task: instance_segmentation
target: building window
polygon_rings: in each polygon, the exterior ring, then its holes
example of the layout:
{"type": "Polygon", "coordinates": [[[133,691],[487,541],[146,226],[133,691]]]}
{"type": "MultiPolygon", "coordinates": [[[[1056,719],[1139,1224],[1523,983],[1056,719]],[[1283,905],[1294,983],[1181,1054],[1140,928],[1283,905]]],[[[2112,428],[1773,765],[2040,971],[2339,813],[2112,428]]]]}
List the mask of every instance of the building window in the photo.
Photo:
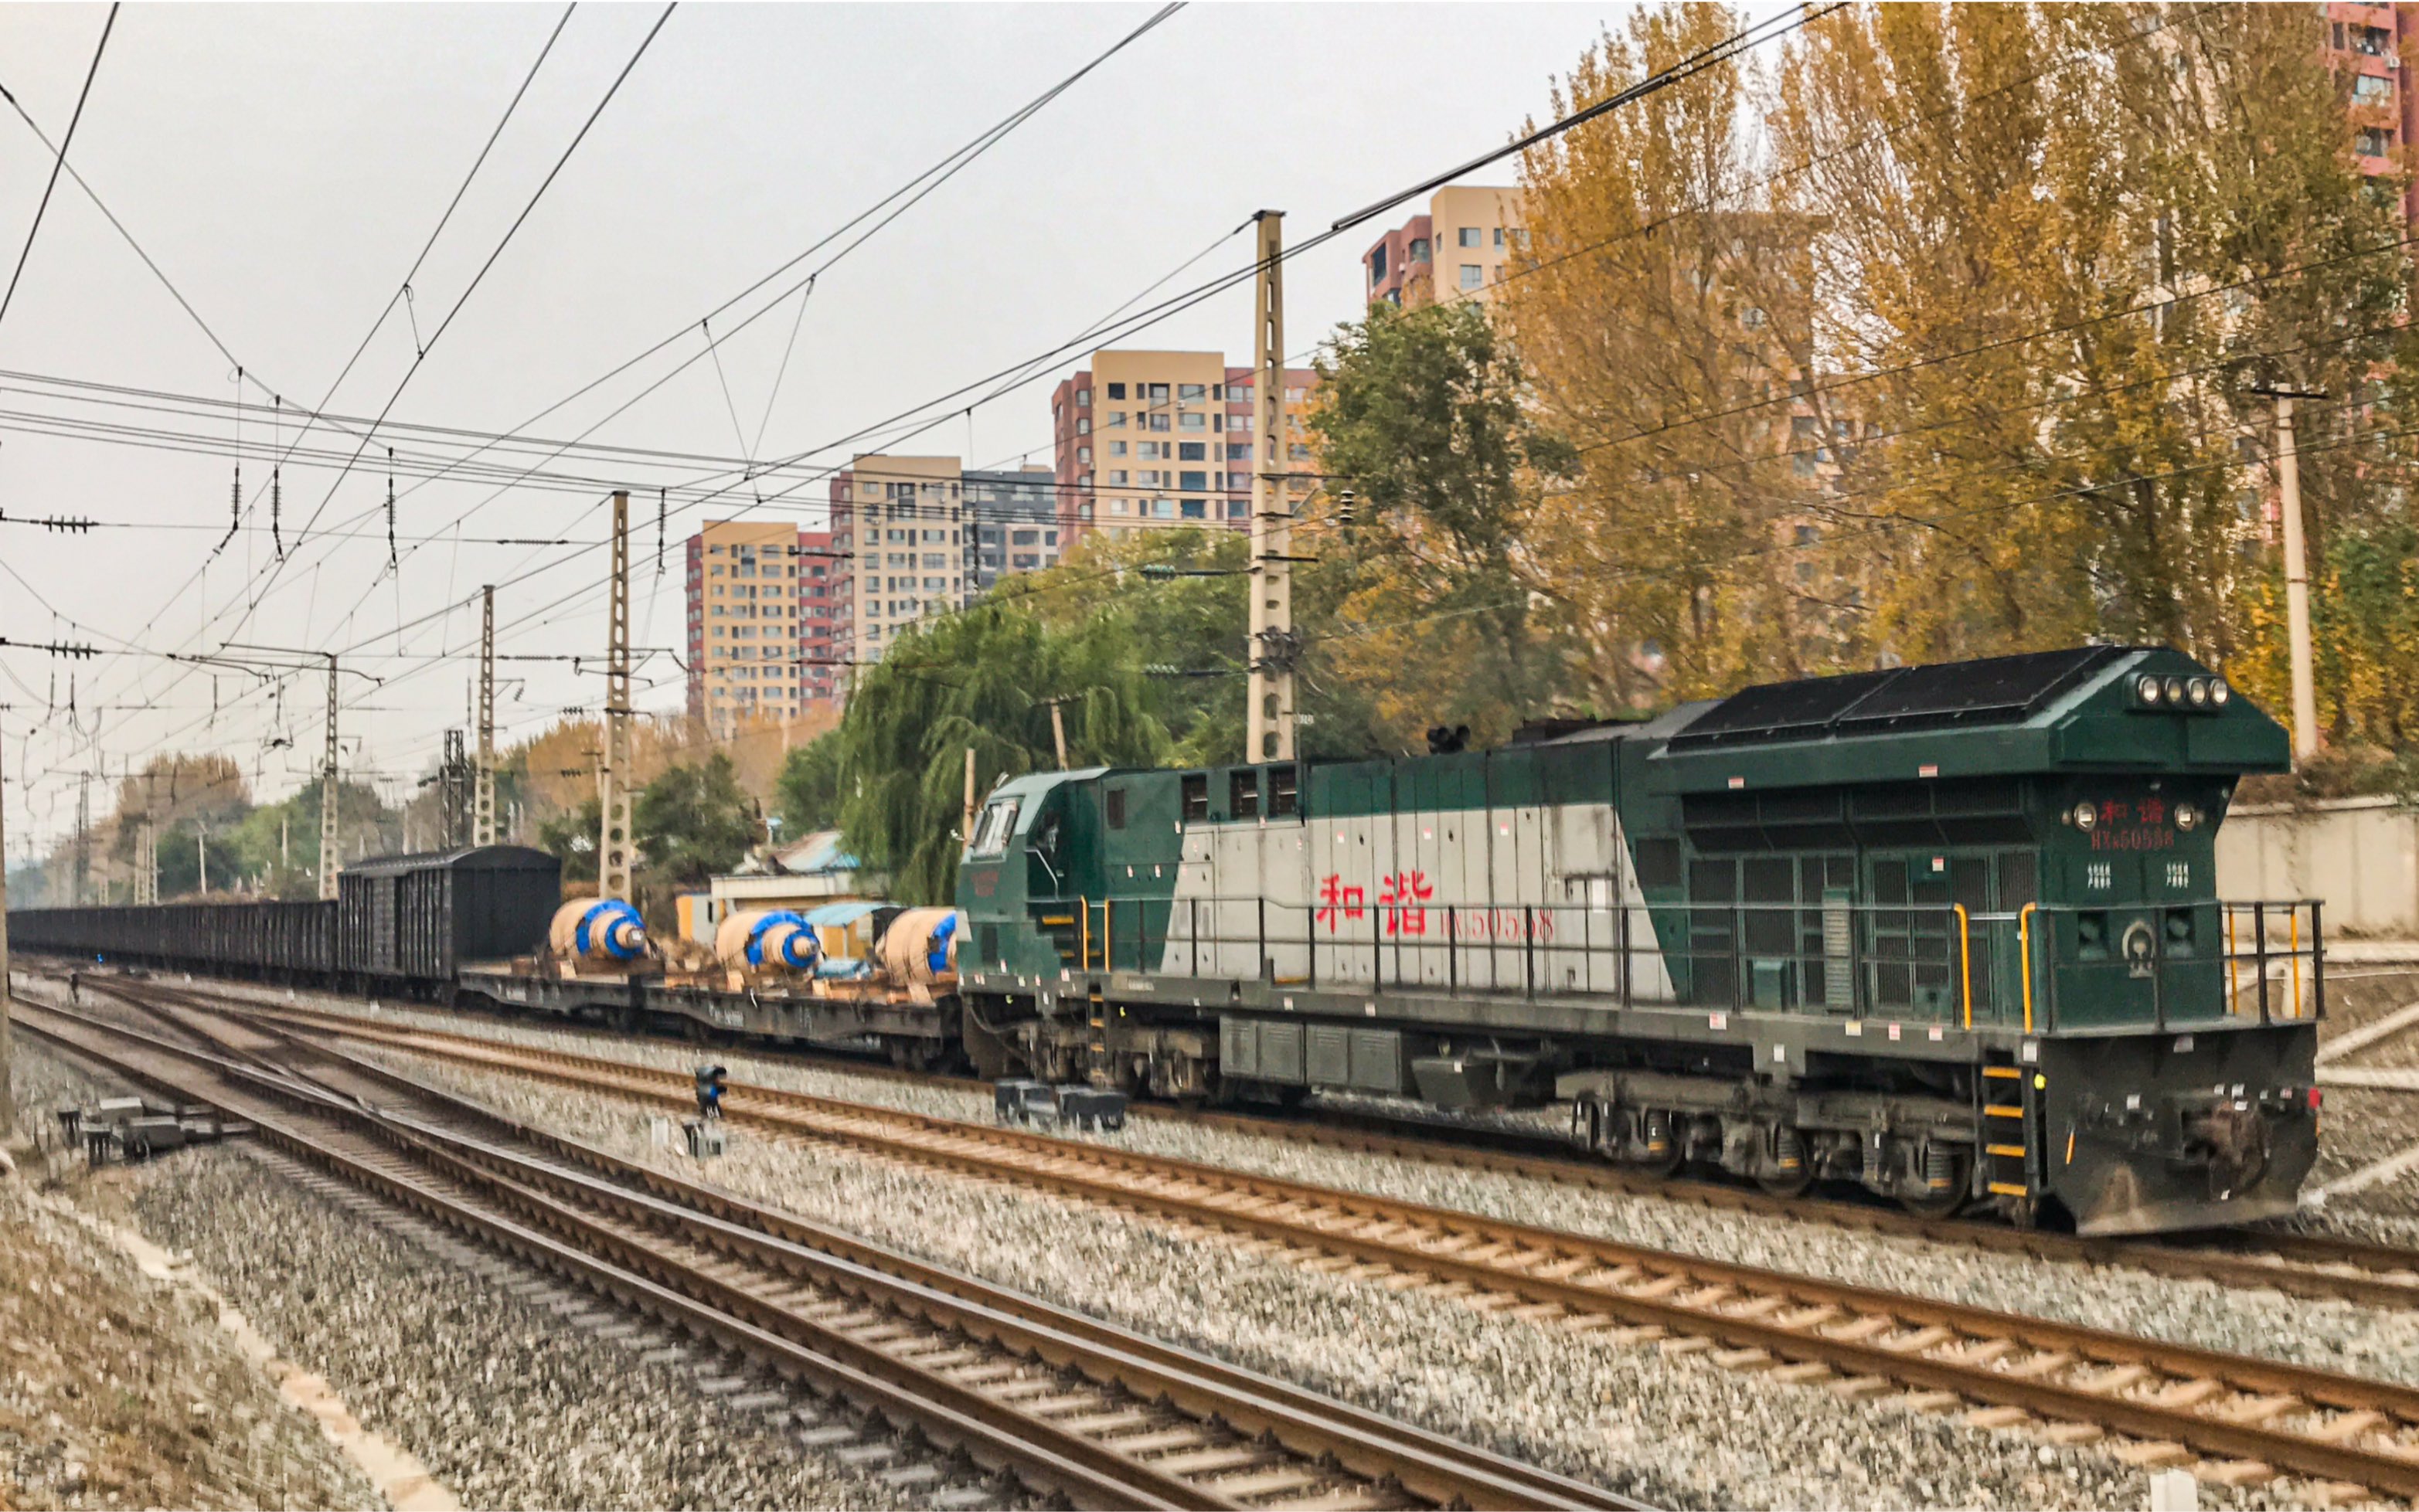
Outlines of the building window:
{"type": "Polygon", "coordinates": [[[1250,487],[1250,475],[1245,472],[1230,472],[1226,474],[1228,491],[1240,491],[1250,487]]]}
{"type": "Polygon", "coordinates": [[[1382,282],[1386,272],[1386,252],[1384,244],[1380,243],[1370,253],[1370,279],[1373,285],[1382,282]]]}
{"type": "Polygon", "coordinates": [[[1468,249],[1475,249],[1482,245],[1480,227],[1462,227],[1457,230],[1458,246],[1468,249]]]}
{"type": "Polygon", "coordinates": [[[1091,401],[1091,390],[1087,389],[1080,389],[1076,390],[1075,401],[1078,407],[1089,407],[1091,401]]]}
{"type": "Polygon", "coordinates": [[[1201,401],[1205,396],[1205,386],[1201,384],[1179,384],[1178,388],[1178,398],[1183,401],[1201,401]]]}
{"type": "Polygon", "coordinates": [[[1467,292],[1481,289],[1483,276],[1480,265],[1459,264],[1459,287],[1467,292]]]}
{"type": "Polygon", "coordinates": [[[2390,130],[2376,128],[2363,128],[2357,133],[2357,149],[2364,156],[2381,157],[2390,155],[2394,146],[2394,134],[2390,130]]]}
{"type": "Polygon", "coordinates": [[[1126,471],[1121,469],[1114,469],[1109,472],[1108,481],[1111,485],[1122,485],[1128,482],[1128,475],[1126,471]]]}
{"type": "Polygon", "coordinates": [[[1155,432],[1165,432],[1171,429],[1171,417],[1165,413],[1154,412],[1148,415],[1148,429],[1155,432]]]}
{"type": "Polygon", "coordinates": [[[1077,421],[1077,435],[1089,435],[1090,425],[1088,418],[1079,418],[1077,421]]]}
{"type": "Polygon", "coordinates": [[[1114,401],[1121,401],[1127,398],[1127,385],[1121,382],[1112,382],[1107,385],[1107,392],[1108,398],[1114,401]]]}
{"type": "Polygon", "coordinates": [[[1124,410],[1109,411],[1106,422],[1106,428],[1115,429],[1125,428],[1127,423],[1127,415],[1124,410]]]}
{"type": "Polygon", "coordinates": [[[1178,486],[1182,489],[1194,491],[1205,490],[1209,487],[1206,471],[1186,470],[1179,473],[1178,486]]]}
{"type": "Polygon", "coordinates": [[[1089,464],[1092,460],[1090,449],[1086,447],[1079,447],[1077,451],[1077,460],[1079,464],[1089,464]]]}
{"type": "Polygon", "coordinates": [[[1122,440],[1112,440],[1108,445],[1108,455],[1112,458],[1128,456],[1128,443],[1122,440]]]}
{"type": "Polygon", "coordinates": [[[1179,446],[1179,461],[1198,461],[1207,460],[1207,443],[1199,442],[1180,442],[1179,446]]]}
{"type": "Polygon", "coordinates": [[[1428,238],[1421,237],[1412,239],[1410,244],[1409,260],[1414,262],[1427,262],[1430,258],[1428,238]]]}
{"type": "Polygon", "coordinates": [[[2393,85],[2390,80],[2381,75],[2361,74],[2354,77],[2352,96],[2355,105],[2381,107],[2391,106],[2393,99],[2393,85]]]}
{"type": "Polygon", "coordinates": [[[2355,24],[2349,28],[2353,50],[2365,55],[2385,57],[2392,53],[2392,36],[2386,29],[2365,24],[2355,24]]]}
{"type": "MultiPolygon", "coordinates": [[[[1492,231],[1492,243],[1495,248],[1500,250],[1505,246],[1505,229],[1498,225],[1492,231]]],[[[1085,402],[1079,393],[1079,404],[1085,402]]]]}
{"type": "Polygon", "coordinates": [[[1154,402],[1165,402],[1169,397],[1169,385],[1163,383],[1153,383],[1148,386],[1148,399],[1154,402]]]}
{"type": "Polygon", "coordinates": [[[1288,446],[1288,456],[1291,461],[1305,462],[1311,460],[1311,453],[1308,446],[1301,443],[1294,443],[1288,446]]]}
{"type": "Polygon", "coordinates": [[[1199,498],[1189,498],[1181,501],[1181,514],[1183,518],[1196,520],[1207,518],[1207,501],[1199,498]]]}

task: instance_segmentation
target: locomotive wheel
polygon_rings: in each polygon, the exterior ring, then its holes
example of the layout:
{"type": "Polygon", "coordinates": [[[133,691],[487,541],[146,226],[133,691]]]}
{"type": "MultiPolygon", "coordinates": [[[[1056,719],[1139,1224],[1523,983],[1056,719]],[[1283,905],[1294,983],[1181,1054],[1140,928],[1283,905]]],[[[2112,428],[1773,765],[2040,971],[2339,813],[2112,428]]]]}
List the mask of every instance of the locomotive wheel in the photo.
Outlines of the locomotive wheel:
{"type": "Polygon", "coordinates": [[[1815,1164],[1795,1130],[1775,1128],[1766,1134],[1766,1160],[1755,1176],[1758,1186],[1767,1194],[1783,1199],[1793,1199],[1803,1195],[1815,1180],[1815,1164]],[[1786,1169],[1780,1164],[1784,1158],[1792,1163],[1786,1169]]]}
{"type": "Polygon", "coordinates": [[[1937,1193],[1902,1194],[1899,1199],[1904,1209],[1917,1216],[1930,1218],[1946,1218],[1953,1215],[1967,1202],[1971,1170],[1971,1156],[1961,1153],[1951,1156],[1949,1185],[1937,1193]]]}

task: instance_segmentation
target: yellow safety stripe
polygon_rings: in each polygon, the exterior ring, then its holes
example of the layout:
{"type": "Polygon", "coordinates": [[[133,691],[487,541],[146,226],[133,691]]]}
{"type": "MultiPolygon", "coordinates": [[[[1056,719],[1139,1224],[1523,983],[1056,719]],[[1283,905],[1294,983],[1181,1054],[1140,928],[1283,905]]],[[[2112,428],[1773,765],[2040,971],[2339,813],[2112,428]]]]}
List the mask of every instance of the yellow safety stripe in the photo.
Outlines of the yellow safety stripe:
{"type": "Polygon", "coordinates": [[[2000,1156],[2015,1158],[2023,1158],[2027,1151],[2021,1145],[1995,1145],[1986,1146],[1986,1153],[1993,1156],[2000,1156]]]}
{"type": "Polygon", "coordinates": [[[2021,1107],[2007,1105],[1986,1105],[1984,1111],[1986,1117],[2005,1118],[2022,1120],[2025,1115],[2021,1107]]]}
{"type": "Polygon", "coordinates": [[[2019,1070],[2013,1067],[1993,1066],[1985,1066],[1982,1070],[1985,1077],[2013,1078],[2020,1079],[2021,1074],[2019,1070]]]}
{"type": "Polygon", "coordinates": [[[2022,1185],[1993,1182],[1987,1187],[1988,1192],[1993,1195],[2018,1196],[2028,1196],[2028,1189],[2022,1185]]]}

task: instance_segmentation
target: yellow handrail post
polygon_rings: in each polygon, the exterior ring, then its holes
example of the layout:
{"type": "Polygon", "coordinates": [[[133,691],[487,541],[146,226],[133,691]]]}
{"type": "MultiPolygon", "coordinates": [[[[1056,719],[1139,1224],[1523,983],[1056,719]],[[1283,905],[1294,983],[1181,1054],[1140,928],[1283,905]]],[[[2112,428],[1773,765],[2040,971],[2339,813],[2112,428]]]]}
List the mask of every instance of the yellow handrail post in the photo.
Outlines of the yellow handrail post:
{"type": "Polygon", "coordinates": [[[2299,932],[2300,905],[2296,904],[2289,907],[2289,959],[2291,963],[2292,995],[2292,1017],[2302,1017],[2302,980],[2299,932]]]}
{"type": "Polygon", "coordinates": [[[2033,999],[2033,974],[2029,951],[2029,920],[2039,906],[2027,901],[2019,911],[2020,964],[2023,985],[2024,1030],[2026,1034],[2032,1033],[2034,1020],[2033,999]]]}
{"type": "Polygon", "coordinates": [[[1086,972],[1090,971],[1089,944],[1089,906],[1088,897],[1079,895],[1079,934],[1080,970],[1086,972]]]}
{"type": "Polygon", "coordinates": [[[1967,909],[1960,903],[1951,905],[1960,922],[1961,983],[1964,1007],[1963,1027],[1970,1031],[1973,1022],[1973,1003],[1971,990],[1970,920],[1967,909]]]}
{"type": "Polygon", "coordinates": [[[2239,959],[2236,936],[2236,909],[2231,904],[2221,904],[2226,919],[2228,993],[2228,1016],[2234,1016],[2241,1013],[2241,997],[2239,985],[2239,959]]]}

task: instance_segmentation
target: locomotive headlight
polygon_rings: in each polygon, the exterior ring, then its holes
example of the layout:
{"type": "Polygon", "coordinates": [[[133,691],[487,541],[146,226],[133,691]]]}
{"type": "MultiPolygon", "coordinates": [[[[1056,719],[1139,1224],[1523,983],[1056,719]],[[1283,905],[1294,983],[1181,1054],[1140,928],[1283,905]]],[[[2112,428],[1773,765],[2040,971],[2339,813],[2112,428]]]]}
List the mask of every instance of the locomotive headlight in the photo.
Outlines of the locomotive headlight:
{"type": "Polygon", "coordinates": [[[2179,830],[2189,831],[2195,829],[2201,822],[2202,815],[2197,806],[2189,802],[2178,802],[2173,810],[2174,820],[2179,830]]]}
{"type": "Polygon", "coordinates": [[[2211,680],[2210,696],[2212,707],[2221,708],[2226,705],[2231,695],[2231,691],[2227,682],[2222,677],[2211,680]]]}
{"type": "Polygon", "coordinates": [[[2170,705],[2180,705],[2185,699],[2185,690],[2183,679],[2178,677],[2168,677],[2164,683],[2164,696],[2170,705]]]}
{"type": "Polygon", "coordinates": [[[2156,706],[2162,699],[2162,683],[2156,676],[2144,676],[2137,680],[2136,687],[2137,697],[2144,706],[2156,706]]]}
{"type": "Polygon", "coordinates": [[[2211,682],[2209,679],[2196,678],[2189,682],[2187,692],[2188,701],[2195,709],[2209,708],[2211,697],[2211,682]]]}
{"type": "Polygon", "coordinates": [[[2077,804],[2072,811],[2072,819],[2077,829],[2088,832],[2093,829],[2097,821],[2097,809],[2095,804],[2088,801],[2077,804]]]}

